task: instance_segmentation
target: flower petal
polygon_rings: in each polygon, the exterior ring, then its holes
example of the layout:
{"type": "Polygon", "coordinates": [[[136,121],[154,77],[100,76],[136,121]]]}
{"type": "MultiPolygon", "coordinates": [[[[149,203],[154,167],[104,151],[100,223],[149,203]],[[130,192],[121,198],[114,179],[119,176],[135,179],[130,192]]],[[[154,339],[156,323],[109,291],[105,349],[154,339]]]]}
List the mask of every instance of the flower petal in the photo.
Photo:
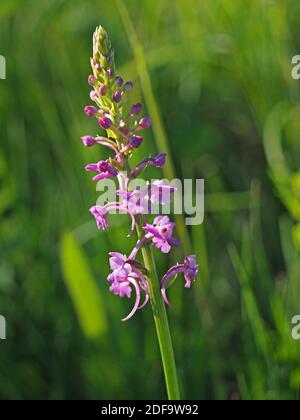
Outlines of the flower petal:
{"type": "Polygon", "coordinates": [[[170,307],[171,307],[171,305],[166,295],[166,289],[162,289],[161,292],[164,300],[166,304],[170,307]]]}
{"type": "Polygon", "coordinates": [[[136,280],[132,279],[133,278],[128,278],[128,282],[129,282],[135,287],[136,293],[136,300],[132,310],[126,317],[121,320],[124,322],[125,322],[132,318],[138,309],[139,308],[140,300],[140,288],[136,280]]]}
{"type": "Polygon", "coordinates": [[[148,294],[146,294],[145,297],[145,299],[142,305],[139,306],[138,309],[139,310],[143,309],[147,304],[148,303],[150,298],[148,294]]]}

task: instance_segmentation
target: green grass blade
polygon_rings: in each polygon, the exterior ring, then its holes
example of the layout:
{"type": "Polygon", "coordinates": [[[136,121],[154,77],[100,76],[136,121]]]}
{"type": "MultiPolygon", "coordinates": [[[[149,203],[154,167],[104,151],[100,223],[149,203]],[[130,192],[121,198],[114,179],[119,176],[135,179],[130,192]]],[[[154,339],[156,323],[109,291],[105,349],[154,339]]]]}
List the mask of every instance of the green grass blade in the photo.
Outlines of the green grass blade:
{"type": "Polygon", "coordinates": [[[101,295],[87,263],[85,255],[71,232],[66,232],[62,238],[61,247],[61,262],[64,279],[73,303],[83,332],[89,338],[95,338],[107,333],[107,323],[106,314],[101,295]]]}
{"type": "Polygon", "coordinates": [[[267,337],[267,331],[263,321],[252,289],[251,288],[248,276],[237,250],[233,244],[229,246],[229,254],[234,268],[237,276],[239,280],[244,304],[246,313],[251,326],[253,335],[258,349],[267,357],[269,353],[269,345],[267,337]]]}

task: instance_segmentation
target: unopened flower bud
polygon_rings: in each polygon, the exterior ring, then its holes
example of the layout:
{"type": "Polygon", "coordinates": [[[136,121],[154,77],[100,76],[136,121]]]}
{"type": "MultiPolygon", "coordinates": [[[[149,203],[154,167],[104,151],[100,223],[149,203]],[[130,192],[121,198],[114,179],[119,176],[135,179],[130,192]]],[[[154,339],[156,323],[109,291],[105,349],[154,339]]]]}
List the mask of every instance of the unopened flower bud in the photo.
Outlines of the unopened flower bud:
{"type": "Polygon", "coordinates": [[[93,75],[89,75],[88,80],[89,85],[93,87],[97,80],[95,76],[93,75]]]}
{"type": "Polygon", "coordinates": [[[152,121],[150,117],[145,117],[140,120],[139,125],[141,128],[146,129],[150,128],[152,124],[152,121]]]}
{"type": "Polygon", "coordinates": [[[101,127],[101,128],[105,129],[109,129],[112,125],[112,121],[111,119],[107,117],[103,117],[98,120],[98,122],[101,127]]]}
{"type": "Polygon", "coordinates": [[[93,89],[90,93],[90,98],[92,101],[96,101],[98,97],[97,92],[94,90],[93,89]]]}
{"type": "Polygon", "coordinates": [[[113,98],[114,102],[118,103],[120,102],[122,98],[122,94],[121,90],[118,90],[114,93],[113,98]]]}
{"type": "Polygon", "coordinates": [[[91,136],[87,135],[82,137],[81,138],[81,139],[83,143],[83,145],[87,147],[91,147],[97,144],[97,142],[95,138],[91,136]]]}
{"type": "Polygon", "coordinates": [[[115,85],[118,87],[122,87],[124,82],[122,78],[119,76],[115,78],[115,85]]]}
{"type": "Polygon", "coordinates": [[[142,110],[142,105],[141,103],[137,103],[137,104],[132,105],[131,110],[131,114],[135,116],[140,114],[142,110]]]}
{"type": "Polygon", "coordinates": [[[133,88],[133,83],[130,81],[129,81],[125,83],[123,88],[125,92],[128,92],[132,90],[133,88]]]}
{"type": "Polygon", "coordinates": [[[143,140],[143,138],[139,136],[132,136],[129,143],[131,147],[136,148],[137,148],[142,144],[143,140]]]}
{"type": "Polygon", "coordinates": [[[130,131],[130,128],[126,127],[122,128],[119,130],[127,137],[130,133],[131,129],[130,131]]]}
{"type": "Polygon", "coordinates": [[[155,166],[160,168],[164,166],[166,161],[166,155],[167,157],[166,153],[160,153],[160,154],[153,158],[154,167],[155,166]]]}
{"type": "Polygon", "coordinates": [[[85,114],[89,117],[92,117],[96,115],[97,113],[97,108],[93,106],[86,106],[84,109],[85,114]]]}
{"type": "Polygon", "coordinates": [[[99,92],[100,96],[105,96],[107,94],[108,90],[107,84],[106,86],[105,84],[103,85],[99,88],[99,92]]]}
{"type": "Polygon", "coordinates": [[[113,73],[112,69],[109,69],[109,71],[108,69],[106,73],[109,78],[112,78],[113,74],[113,73]]]}

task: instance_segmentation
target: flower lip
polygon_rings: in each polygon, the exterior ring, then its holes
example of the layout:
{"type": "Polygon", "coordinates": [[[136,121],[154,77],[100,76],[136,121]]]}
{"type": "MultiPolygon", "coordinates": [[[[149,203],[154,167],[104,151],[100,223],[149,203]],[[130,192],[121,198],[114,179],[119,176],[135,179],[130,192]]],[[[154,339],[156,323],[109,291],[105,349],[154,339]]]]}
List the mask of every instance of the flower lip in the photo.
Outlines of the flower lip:
{"type": "Polygon", "coordinates": [[[122,297],[120,298],[127,296],[129,299],[131,296],[132,291],[129,282],[125,281],[126,282],[115,282],[111,285],[109,290],[117,296],[122,297]]]}
{"type": "Polygon", "coordinates": [[[107,215],[107,213],[105,209],[99,206],[93,206],[90,210],[91,214],[95,217],[97,225],[100,230],[106,230],[109,226],[107,215]]]}
{"type": "Polygon", "coordinates": [[[170,221],[169,216],[157,216],[154,220],[153,224],[147,224],[143,229],[147,234],[148,237],[152,240],[155,247],[159,249],[164,253],[169,253],[171,249],[172,245],[178,246],[180,242],[173,237],[173,231],[175,227],[175,223],[170,221]]]}
{"type": "Polygon", "coordinates": [[[191,255],[185,258],[184,265],[185,274],[184,272],[186,282],[185,286],[186,288],[190,288],[191,286],[191,282],[197,277],[199,269],[199,267],[196,261],[196,257],[195,255],[191,255]]]}

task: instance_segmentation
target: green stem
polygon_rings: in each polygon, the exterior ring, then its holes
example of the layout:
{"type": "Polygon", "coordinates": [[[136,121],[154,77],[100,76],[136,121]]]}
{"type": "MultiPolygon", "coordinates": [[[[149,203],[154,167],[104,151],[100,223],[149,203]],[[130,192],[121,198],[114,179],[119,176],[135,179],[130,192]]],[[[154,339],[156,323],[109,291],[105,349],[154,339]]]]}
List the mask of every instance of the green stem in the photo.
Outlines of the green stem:
{"type": "MultiPolygon", "coordinates": [[[[142,253],[145,266],[148,271],[148,282],[150,298],[153,313],[159,344],[168,396],[169,400],[180,400],[180,394],[178,382],[176,365],[173,348],[165,304],[162,297],[159,279],[157,273],[155,260],[151,248],[149,244],[145,244],[142,249],[142,253]]],[[[139,223],[135,226],[139,240],[143,237],[139,223]]],[[[125,165],[129,173],[131,169],[128,158],[125,158],[125,165]]]]}
{"type": "Polygon", "coordinates": [[[162,297],[156,266],[152,251],[149,245],[147,243],[142,250],[145,265],[149,273],[148,279],[150,296],[156,329],[159,343],[163,366],[167,390],[169,400],[180,400],[180,394],[179,390],[176,366],[172,342],[167,315],[165,304],[162,297]]]}

